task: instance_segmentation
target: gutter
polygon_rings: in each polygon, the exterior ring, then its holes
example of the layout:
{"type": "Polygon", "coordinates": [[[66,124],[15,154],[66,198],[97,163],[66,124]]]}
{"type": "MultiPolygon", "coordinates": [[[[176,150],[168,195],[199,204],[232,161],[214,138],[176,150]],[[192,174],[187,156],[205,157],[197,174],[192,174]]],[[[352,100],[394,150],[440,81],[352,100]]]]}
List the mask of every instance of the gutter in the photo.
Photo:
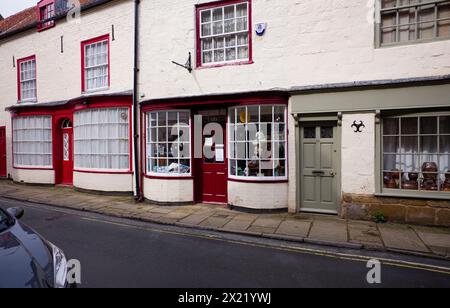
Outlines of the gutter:
{"type": "Polygon", "coordinates": [[[143,196],[141,188],[141,179],[140,156],[140,141],[139,118],[139,106],[138,83],[138,76],[139,70],[138,66],[139,46],[139,8],[140,0],[135,0],[134,11],[134,51],[133,84],[133,129],[134,165],[135,195],[134,197],[136,201],[143,201],[143,196]]]}

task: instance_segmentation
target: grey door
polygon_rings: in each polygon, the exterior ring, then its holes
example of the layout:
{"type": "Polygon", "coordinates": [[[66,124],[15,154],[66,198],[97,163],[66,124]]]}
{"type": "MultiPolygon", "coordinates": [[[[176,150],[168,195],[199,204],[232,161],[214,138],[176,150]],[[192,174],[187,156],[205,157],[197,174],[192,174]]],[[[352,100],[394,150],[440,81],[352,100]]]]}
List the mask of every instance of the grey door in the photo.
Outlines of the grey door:
{"type": "Polygon", "coordinates": [[[301,203],[300,210],[309,212],[328,213],[336,214],[338,211],[338,187],[339,183],[337,174],[339,165],[339,154],[337,130],[337,125],[332,122],[322,122],[324,123],[306,124],[301,127],[301,152],[300,150],[301,170],[300,187],[301,203]]]}

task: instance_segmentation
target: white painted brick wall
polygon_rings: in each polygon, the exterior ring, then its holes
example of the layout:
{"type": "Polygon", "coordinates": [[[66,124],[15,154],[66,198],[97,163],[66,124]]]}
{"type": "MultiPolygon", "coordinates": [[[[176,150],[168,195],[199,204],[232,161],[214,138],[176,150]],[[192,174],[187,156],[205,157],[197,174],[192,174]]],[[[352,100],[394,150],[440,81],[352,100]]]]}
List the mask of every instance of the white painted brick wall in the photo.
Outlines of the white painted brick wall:
{"type": "Polygon", "coordinates": [[[98,93],[108,93],[124,91],[132,89],[133,73],[133,37],[134,17],[133,12],[134,2],[130,0],[118,0],[82,13],[80,24],[68,23],[64,20],[58,21],[55,27],[39,33],[34,29],[22,34],[0,41],[0,126],[7,126],[7,141],[8,173],[12,174],[11,125],[10,114],[3,109],[17,103],[17,68],[13,66],[13,56],[18,59],[32,55],[36,55],[37,67],[37,88],[38,103],[63,100],[81,96],[81,42],[92,38],[111,33],[111,25],[115,25],[115,41],[110,41],[111,81],[110,89],[98,93]],[[64,35],[64,53],[61,54],[60,37],[64,35]]]}
{"type": "Polygon", "coordinates": [[[145,94],[145,99],[214,93],[260,90],[281,87],[285,88],[293,86],[354,81],[429,76],[450,74],[450,40],[437,42],[378,49],[374,48],[374,24],[366,19],[370,11],[366,0],[252,0],[253,24],[265,21],[268,25],[266,35],[262,37],[253,36],[253,56],[254,64],[195,70],[192,74],[172,64],[172,60],[184,63],[191,51],[195,61],[196,49],[195,18],[195,4],[212,1],[206,0],[142,0],[141,5],[142,12],[141,25],[141,92],[145,94]]]}

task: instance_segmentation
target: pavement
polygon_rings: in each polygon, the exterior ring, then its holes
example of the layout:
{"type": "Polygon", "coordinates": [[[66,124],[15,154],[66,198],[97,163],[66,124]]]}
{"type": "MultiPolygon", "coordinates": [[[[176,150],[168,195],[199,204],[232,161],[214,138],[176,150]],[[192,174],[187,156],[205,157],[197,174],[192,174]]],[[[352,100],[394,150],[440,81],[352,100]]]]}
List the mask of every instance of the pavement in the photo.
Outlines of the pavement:
{"type": "Polygon", "coordinates": [[[278,213],[256,214],[231,210],[224,206],[199,204],[187,206],[163,206],[147,203],[136,203],[131,196],[111,196],[99,195],[76,191],[71,188],[48,186],[35,186],[19,184],[3,179],[0,183],[0,197],[21,201],[26,201],[41,204],[101,214],[114,217],[132,219],[140,221],[210,231],[216,231],[270,239],[354,249],[361,249],[401,253],[411,255],[437,258],[450,260],[450,228],[429,227],[400,224],[346,220],[333,216],[305,214],[278,213]]]}
{"type": "MultiPolygon", "coordinates": [[[[78,260],[80,265],[81,283],[78,288],[156,287],[187,288],[194,290],[188,292],[196,295],[196,288],[271,288],[336,287],[340,288],[381,287],[421,288],[428,287],[448,288],[450,284],[450,261],[380,252],[328,247],[204,230],[157,224],[46,205],[0,198],[0,208],[22,206],[26,213],[20,221],[36,231],[47,240],[61,248],[69,260],[78,260]],[[369,260],[379,260],[379,284],[370,284],[366,278],[372,268],[367,266],[369,260]]],[[[180,294],[185,294],[185,290],[162,295],[162,299],[169,303],[176,303],[180,294]]],[[[285,297],[273,295],[273,303],[278,304],[285,297]]]]}

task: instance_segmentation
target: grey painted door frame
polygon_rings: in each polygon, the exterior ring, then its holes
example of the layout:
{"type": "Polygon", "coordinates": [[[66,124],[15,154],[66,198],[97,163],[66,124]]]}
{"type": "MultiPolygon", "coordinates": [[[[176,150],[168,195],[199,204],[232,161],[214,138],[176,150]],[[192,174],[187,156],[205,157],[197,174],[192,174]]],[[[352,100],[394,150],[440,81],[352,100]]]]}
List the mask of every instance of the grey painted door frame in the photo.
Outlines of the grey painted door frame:
{"type": "MultiPolygon", "coordinates": [[[[335,146],[337,150],[336,154],[335,186],[336,184],[335,195],[337,214],[341,215],[341,200],[342,196],[341,183],[341,151],[342,119],[342,113],[338,113],[330,114],[309,114],[305,115],[299,114],[292,114],[295,122],[295,136],[296,170],[296,198],[297,196],[296,212],[301,212],[303,197],[303,192],[302,185],[303,187],[302,149],[303,143],[302,128],[305,124],[310,125],[316,123],[332,123],[336,127],[335,146]]],[[[336,213],[330,213],[325,211],[321,213],[336,214],[336,213]]],[[[317,211],[319,214],[321,211],[317,211]]]]}

